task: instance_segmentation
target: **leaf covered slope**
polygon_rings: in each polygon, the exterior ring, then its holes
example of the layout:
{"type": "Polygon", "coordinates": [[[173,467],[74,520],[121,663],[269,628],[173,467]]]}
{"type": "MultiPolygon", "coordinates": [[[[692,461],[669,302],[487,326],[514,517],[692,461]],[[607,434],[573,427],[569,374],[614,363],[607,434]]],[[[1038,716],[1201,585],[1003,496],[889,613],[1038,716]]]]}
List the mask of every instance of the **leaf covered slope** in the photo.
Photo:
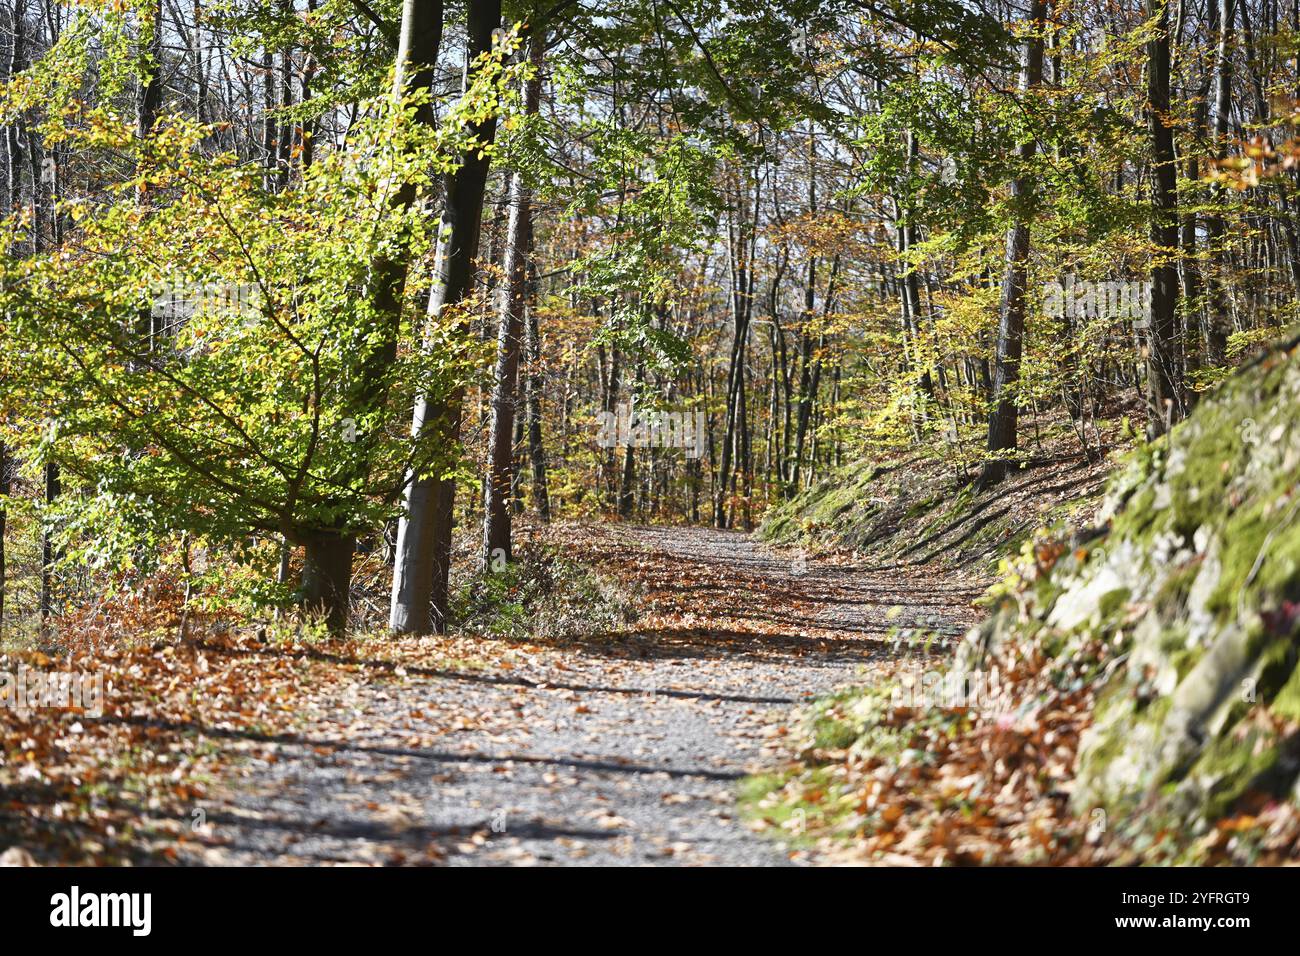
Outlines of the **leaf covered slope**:
{"type": "Polygon", "coordinates": [[[1297,665],[1300,583],[1300,428],[1294,411],[1300,395],[1300,364],[1293,339],[1272,349],[1223,384],[1171,435],[1139,450],[1116,480],[1101,518],[1107,533],[1045,567],[965,643],[958,660],[969,671],[999,657],[999,648],[1032,640],[1056,649],[1058,659],[1078,658],[1099,645],[1108,649],[1092,724],[1081,740],[1071,801],[1076,814],[1105,810],[1127,850],[1141,852],[1169,843],[1206,852],[1269,835],[1251,827],[1291,819],[1300,800],[1300,669],[1297,665]]]}

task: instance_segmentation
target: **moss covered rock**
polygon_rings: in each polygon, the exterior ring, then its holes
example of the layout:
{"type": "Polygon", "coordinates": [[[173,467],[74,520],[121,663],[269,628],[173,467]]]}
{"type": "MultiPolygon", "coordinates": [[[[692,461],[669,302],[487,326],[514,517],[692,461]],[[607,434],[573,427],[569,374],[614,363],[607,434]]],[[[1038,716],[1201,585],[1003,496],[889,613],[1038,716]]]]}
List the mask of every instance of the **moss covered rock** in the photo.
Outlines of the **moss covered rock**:
{"type": "Polygon", "coordinates": [[[1000,609],[962,648],[961,666],[972,668],[997,645],[1055,631],[1057,652],[1066,655],[1098,640],[1121,653],[1103,675],[1093,722],[1081,743],[1071,803],[1078,814],[1100,807],[1133,834],[1174,829],[1193,839],[1246,801],[1296,800],[1300,771],[1296,743],[1300,736],[1300,487],[1300,360],[1293,340],[1281,344],[1226,381],[1168,436],[1139,449],[1114,483],[1102,516],[1105,533],[1064,557],[1045,578],[1000,609]]]}

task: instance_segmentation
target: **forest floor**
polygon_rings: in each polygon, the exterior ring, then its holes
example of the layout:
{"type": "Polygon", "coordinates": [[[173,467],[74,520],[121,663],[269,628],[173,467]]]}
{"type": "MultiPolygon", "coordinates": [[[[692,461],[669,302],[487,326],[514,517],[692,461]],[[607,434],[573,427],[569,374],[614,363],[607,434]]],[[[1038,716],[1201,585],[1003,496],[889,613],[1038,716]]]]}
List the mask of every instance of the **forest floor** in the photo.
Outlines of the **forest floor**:
{"type": "MultiPolygon", "coordinates": [[[[548,638],[525,617],[510,636],[391,637],[380,627],[385,576],[379,555],[368,557],[358,578],[366,617],[353,638],[327,641],[291,624],[183,612],[183,590],[169,578],[71,615],[42,644],[0,646],[0,676],[27,670],[99,673],[104,681],[102,715],[71,708],[5,709],[0,716],[0,863],[131,864],[771,864],[839,861],[838,849],[781,830],[788,822],[754,804],[762,778],[807,766],[803,705],[851,687],[888,686],[902,661],[948,653],[981,612],[973,603],[991,580],[990,556],[1066,501],[1081,502],[1078,485],[1097,486],[1104,463],[1047,462],[987,496],[954,504],[960,515],[935,519],[952,538],[995,502],[1012,508],[1005,527],[972,558],[923,562],[882,549],[864,554],[823,542],[816,553],[767,545],[747,534],[686,527],[561,523],[520,533],[550,552],[598,573],[636,617],[594,614],[579,636],[548,638]]],[[[919,518],[901,522],[893,537],[925,541],[919,518]]]]}
{"type": "Polygon", "coordinates": [[[290,733],[245,736],[233,783],[209,788],[192,813],[202,824],[184,843],[179,862],[219,864],[556,864],[771,864],[807,862],[809,857],[751,829],[735,809],[739,781],[781,760],[793,707],[848,683],[864,683],[894,655],[894,642],[911,621],[955,638],[973,619],[978,585],[919,567],[881,571],[832,559],[813,560],[767,549],[743,534],[700,529],[614,527],[569,529],[569,542],[588,561],[636,592],[640,615],[625,631],[577,640],[527,645],[484,638],[457,638],[449,648],[454,659],[432,666],[365,653],[317,661],[364,677],[327,682],[332,692],[298,705],[299,717],[290,733]]]}

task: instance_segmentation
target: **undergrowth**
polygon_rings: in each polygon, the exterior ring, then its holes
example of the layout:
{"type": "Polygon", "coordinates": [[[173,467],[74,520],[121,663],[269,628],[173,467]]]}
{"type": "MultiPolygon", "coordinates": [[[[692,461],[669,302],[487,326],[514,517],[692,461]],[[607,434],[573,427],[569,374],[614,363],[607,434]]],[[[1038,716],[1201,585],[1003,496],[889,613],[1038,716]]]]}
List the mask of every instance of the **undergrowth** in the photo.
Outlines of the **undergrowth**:
{"type": "Polygon", "coordinates": [[[622,586],[585,564],[562,555],[557,547],[529,541],[508,561],[498,561],[482,569],[459,588],[452,602],[452,620],[460,630],[470,634],[511,639],[586,636],[620,628],[636,619],[631,596],[622,586]]]}

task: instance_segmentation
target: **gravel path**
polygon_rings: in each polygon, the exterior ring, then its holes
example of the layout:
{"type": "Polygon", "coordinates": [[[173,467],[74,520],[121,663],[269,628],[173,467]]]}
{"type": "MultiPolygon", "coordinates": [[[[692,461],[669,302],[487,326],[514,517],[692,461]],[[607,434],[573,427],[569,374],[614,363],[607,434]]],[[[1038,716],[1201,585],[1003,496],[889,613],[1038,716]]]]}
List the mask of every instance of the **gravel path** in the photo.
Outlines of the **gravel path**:
{"type": "Polygon", "coordinates": [[[202,804],[207,847],[195,862],[226,864],[675,864],[776,865],[807,861],[737,820],[735,787],[745,775],[781,763],[783,723],[794,706],[837,687],[866,680],[892,654],[888,630],[916,621],[956,634],[970,619],[971,589],[893,572],[807,562],[768,550],[741,534],[698,529],[619,528],[593,531],[593,554],[617,555],[639,578],[654,612],[617,639],[562,644],[515,657],[507,667],[399,672],[400,679],[360,680],[309,718],[296,737],[262,741],[249,750],[241,784],[202,804]]]}

